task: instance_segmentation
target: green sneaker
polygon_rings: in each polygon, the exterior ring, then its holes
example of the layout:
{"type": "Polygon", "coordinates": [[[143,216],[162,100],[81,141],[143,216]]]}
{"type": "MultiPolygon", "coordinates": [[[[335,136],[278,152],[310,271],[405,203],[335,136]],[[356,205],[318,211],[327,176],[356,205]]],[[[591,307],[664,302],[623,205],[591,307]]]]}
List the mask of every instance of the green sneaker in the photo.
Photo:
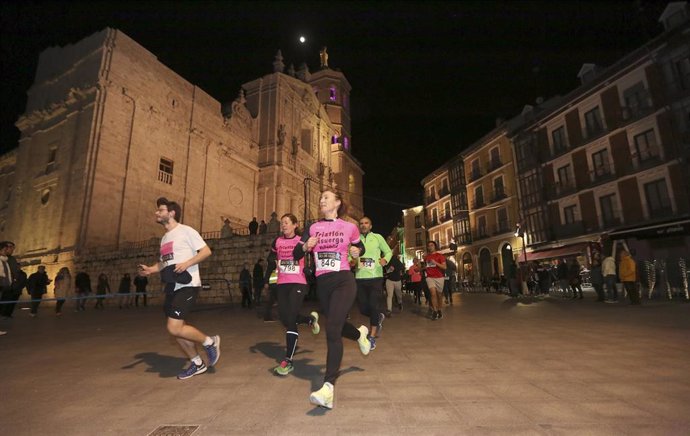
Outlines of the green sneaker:
{"type": "Polygon", "coordinates": [[[318,323],[319,316],[317,312],[313,311],[309,314],[312,318],[311,327],[312,329],[312,333],[315,335],[319,334],[320,331],[320,327],[318,323]]]}
{"type": "Polygon", "coordinates": [[[277,375],[286,376],[295,369],[293,365],[292,362],[291,362],[287,360],[283,360],[280,365],[274,368],[274,371],[277,375]]]}

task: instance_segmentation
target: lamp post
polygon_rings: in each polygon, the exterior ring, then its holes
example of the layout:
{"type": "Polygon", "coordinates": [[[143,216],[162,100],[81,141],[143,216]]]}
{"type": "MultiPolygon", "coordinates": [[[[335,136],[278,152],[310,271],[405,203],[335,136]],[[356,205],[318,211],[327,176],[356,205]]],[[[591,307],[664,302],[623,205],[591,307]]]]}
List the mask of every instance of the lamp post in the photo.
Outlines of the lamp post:
{"type": "Polygon", "coordinates": [[[521,227],[520,223],[516,223],[515,237],[521,237],[522,239],[522,245],[524,257],[524,261],[526,265],[527,262],[526,239],[526,234],[524,228],[521,227]]]}
{"type": "Polygon", "coordinates": [[[522,283],[522,288],[525,293],[527,286],[527,279],[528,267],[527,262],[526,239],[526,233],[524,228],[518,223],[516,224],[515,237],[522,237],[522,246],[524,257],[524,263],[520,269],[521,273],[522,283]]]}

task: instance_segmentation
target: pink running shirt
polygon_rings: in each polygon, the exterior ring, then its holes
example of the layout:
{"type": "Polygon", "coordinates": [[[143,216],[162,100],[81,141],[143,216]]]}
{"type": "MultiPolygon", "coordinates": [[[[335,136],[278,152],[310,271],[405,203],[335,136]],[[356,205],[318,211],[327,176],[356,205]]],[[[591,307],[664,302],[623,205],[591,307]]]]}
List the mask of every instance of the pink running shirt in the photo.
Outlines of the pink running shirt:
{"type": "Polygon", "coordinates": [[[353,224],[338,218],[334,220],[321,220],[313,223],[303,237],[304,242],[309,237],[314,236],[318,237],[319,241],[313,249],[315,265],[315,273],[316,277],[328,273],[340,271],[350,271],[350,266],[348,261],[349,247],[352,244],[356,244],[360,243],[360,234],[358,228],[353,224]]]}
{"type": "Polygon", "coordinates": [[[296,235],[291,238],[280,236],[275,239],[272,245],[272,250],[276,255],[276,268],[278,275],[277,284],[307,284],[304,272],[304,257],[298,261],[294,260],[293,253],[294,248],[300,242],[300,237],[296,235]]]}

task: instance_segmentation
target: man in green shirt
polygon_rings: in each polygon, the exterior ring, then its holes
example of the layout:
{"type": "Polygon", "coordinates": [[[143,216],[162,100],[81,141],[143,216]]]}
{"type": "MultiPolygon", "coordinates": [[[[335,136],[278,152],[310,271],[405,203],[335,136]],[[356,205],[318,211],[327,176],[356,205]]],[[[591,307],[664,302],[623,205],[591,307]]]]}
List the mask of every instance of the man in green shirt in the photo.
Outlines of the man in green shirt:
{"type": "Polygon", "coordinates": [[[365,256],[352,260],[357,286],[357,300],[360,313],[370,318],[370,341],[372,350],[376,348],[376,338],[381,329],[385,316],[380,309],[382,297],[383,283],[383,267],[391,260],[392,252],[385,240],[380,234],[371,232],[372,226],[371,219],[365,216],[359,220],[360,238],[365,247],[365,256]]]}

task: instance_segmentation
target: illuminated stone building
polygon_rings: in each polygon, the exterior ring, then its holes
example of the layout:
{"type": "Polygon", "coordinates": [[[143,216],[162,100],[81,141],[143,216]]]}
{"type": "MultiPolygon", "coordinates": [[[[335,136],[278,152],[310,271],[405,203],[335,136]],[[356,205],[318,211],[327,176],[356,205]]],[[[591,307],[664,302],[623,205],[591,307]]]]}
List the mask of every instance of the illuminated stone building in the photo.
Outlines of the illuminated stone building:
{"type": "Polygon", "coordinates": [[[362,211],[362,169],[350,152],[352,144],[349,108],[350,85],[344,75],[323,62],[319,70],[311,74],[306,66],[286,72],[279,52],[274,60],[272,73],[241,85],[233,102],[224,105],[161,63],[156,56],[120,31],[107,28],[72,45],[49,48],[40,55],[34,83],[28,91],[26,111],[16,123],[21,133],[18,149],[1,158],[2,196],[0,239],[11,239],[18,245],[15,254],[25,262],[41,262],[49,265],[49,273],[83,249],[96,247],[123,248],[137,241],[161,237],[161,227],[154,222],[155,199],[164,196],[177,201],[183,206],[183,222],[205,233],[219,231],[222,217],[230,219],[234,228],[245,228],[253,216],[268,220],[272,212],[294,212],[300,219],[317,217],[317,197],[320,187],[334,185],[344,192],[354,216],[362,211]],[[305,183],[312,198],[304,204],[305,183]]]}

